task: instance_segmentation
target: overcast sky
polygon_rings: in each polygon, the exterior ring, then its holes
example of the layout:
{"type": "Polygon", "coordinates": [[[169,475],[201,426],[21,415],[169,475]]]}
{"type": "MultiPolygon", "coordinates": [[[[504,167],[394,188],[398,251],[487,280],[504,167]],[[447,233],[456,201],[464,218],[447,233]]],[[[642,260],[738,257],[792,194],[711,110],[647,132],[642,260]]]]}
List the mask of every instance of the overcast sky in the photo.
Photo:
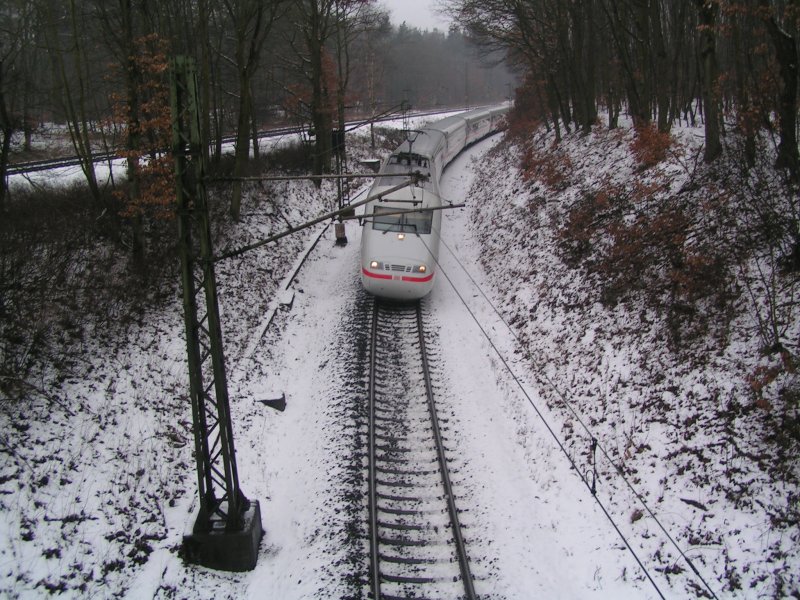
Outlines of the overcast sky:
{"type": "Polygon", "coordinates": [[[435,0],[383,0],[382,4],[387,7],[391,14],[391,20],[393,24],[398,25],[405,21],[408,25],[430,30],[437,28],[441,30],[448,30],[448,21],[434,13],[434,6],[435,0]]]}

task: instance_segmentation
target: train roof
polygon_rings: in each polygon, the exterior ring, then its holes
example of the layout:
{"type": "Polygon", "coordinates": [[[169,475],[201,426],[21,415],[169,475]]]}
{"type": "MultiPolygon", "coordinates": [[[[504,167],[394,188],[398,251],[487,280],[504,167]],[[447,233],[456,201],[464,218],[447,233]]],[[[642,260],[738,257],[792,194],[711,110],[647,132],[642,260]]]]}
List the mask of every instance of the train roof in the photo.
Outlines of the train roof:
{"type": "Polygon", "coordinates": [[[450,116],[423,127],[412,143],[405,141],[395,150],[394,154],[411,152],[429,157],[433,156],[444,141],[445,136],[462,127],[467,123],[471,123],[481,119],[502,114],[508,111],[508,106],[503,105],[492,107],[484,107],[450,116]]]}
{"type": "Polygon", "coordinates": [[[471,110],[471,111],[459,115],[470,121],[474,121],[491,116],[501,115],[509,111],[509,104],[502,104],[500,105],[489,106],[471,110]]]}
{"type": "Polygon", "coordinates": [[[489,108],[483,108],[471,111],[462,115],[467,122],[471,123],[492,117],[492,110],[489,108]]]}
{"type": "Polygon", "coordinates": [[[464,126],[465,121],[464,114],[452,115],[454,116],[447,117],[428,126],[429,128],[448,133],[464,126]]]}

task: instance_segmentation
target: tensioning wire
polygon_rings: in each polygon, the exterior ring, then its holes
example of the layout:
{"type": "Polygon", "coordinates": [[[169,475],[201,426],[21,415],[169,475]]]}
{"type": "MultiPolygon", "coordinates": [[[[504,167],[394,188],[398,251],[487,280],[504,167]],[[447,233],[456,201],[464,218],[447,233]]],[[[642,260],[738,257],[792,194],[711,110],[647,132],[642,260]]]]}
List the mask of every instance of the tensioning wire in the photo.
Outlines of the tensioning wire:
{"type": "MultiPolygon", "coordinates": [[[[539,417],[546,428],[582,481],[589,487],[589,483],[571,456],[562,442],[545,417],[528,393],[522,382],[511,368],[507,361],[467,303],[462,295],[436,257],[434,257],[437,266],[446,279],[473,320],[504,366],[507,371],[539,417]]],[[[600,500],[595,495],[594,499],[605,515],[659,596],[663,600],[665,597],[641,560],[600,500]]]]}

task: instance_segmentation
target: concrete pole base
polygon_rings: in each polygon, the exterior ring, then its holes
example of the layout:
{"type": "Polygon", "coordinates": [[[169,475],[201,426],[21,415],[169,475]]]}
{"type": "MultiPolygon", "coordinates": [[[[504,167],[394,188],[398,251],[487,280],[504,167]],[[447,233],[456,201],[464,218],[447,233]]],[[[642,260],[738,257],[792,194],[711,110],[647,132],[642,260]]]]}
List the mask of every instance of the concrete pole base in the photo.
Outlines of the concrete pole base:
{"type": "Polygon", "coordinates": [[[250,501],[250,506],[244,515],[244,526],[242,530],[233,532],[225,531],[224,526],[217,530],[212,526],[211,532],[188,532],[184,535],[182,553],[187,562],[216,570],[239,572],[252,570],[256,567],[259,547],[263,532],[261,521],[260,506],[258,501],[250,501]]]}

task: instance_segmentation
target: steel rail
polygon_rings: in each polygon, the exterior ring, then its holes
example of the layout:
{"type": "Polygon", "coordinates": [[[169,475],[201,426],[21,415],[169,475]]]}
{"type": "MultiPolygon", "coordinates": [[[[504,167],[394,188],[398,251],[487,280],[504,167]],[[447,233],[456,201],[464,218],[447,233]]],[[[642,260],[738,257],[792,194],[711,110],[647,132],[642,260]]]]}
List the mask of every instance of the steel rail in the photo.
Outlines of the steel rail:
{"type": "Polygon", "coordinates": [[[378,331],[378,306],[376,301],[373,311],[370,348],[368,402],[369,420],[368,427],[369,499],[370,552],[371,558],[370,564],[371,570],[370,577],[373,600],[380,600],[380,579],[377,504],[376,475],[376,462],[375,458],[376,446],[375,423],[375,395],[376,391],[375,380],[378,331]]]}
{"type": "Polygon", "coordinates": [[[468,600],[475,600],[477,597],[475,593],[474,586],[456,507],[447,465],[441,433],[439,426],[428,362],[423,327],[421,303],[417,303],[416,309],[420,348],[423,366],[423,374],[431,419],[435,440],[443,486],[445,490],[453,535],[457,553],[462,580],[468,600]]]}

